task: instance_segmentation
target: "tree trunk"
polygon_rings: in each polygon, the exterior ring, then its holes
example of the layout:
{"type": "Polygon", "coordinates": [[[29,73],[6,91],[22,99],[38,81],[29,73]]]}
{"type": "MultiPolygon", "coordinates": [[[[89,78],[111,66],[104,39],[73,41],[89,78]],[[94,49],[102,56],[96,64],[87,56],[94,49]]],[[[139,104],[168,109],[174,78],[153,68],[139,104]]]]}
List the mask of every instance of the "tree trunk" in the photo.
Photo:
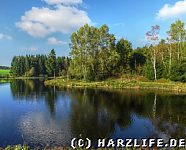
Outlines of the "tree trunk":
{"type": "Polygon", "coordinates": [[[157,80],[157,76],[156,65],[156,59],[155,50],[154,50],[153,63],[154,72],[154,76],[155,80],[157,80]]]}
{"type": "Polygon", "coordinates": [[[153,65],[154,71],[154,77],[156,81],[157,79],[156,66],[156,61],[154,57],[153,65]]]}
{"type": "Polygon", "coordinates": [[[54,70],[54,80],[56,77],[55,71],[54,70]]]}
{"type": "Polygon", "coordinates": [[[168,48],[169,54],[169,74],[170,76],[172,65],[172,49],[171,42],[169,42],[170,47],[168,48]]]}

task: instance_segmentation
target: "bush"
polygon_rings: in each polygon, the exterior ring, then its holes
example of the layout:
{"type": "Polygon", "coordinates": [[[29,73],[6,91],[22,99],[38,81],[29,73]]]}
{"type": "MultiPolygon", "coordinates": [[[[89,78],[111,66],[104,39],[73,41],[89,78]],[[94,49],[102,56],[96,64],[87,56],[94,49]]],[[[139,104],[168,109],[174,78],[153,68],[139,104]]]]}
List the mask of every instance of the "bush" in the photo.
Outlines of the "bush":
{"type": "Polygon", "coordinates": [[[166,83],[170,82],[170,80],[163,78],[161,78],[155,81],[158,83],[166,83]]]}
{"type": "Polygon", "coordinates": [[[149,82],[149,78],[148,80],[146,77],[140,76],[142,77],[138,77],[137,80],[141,82],[149,82]]]}

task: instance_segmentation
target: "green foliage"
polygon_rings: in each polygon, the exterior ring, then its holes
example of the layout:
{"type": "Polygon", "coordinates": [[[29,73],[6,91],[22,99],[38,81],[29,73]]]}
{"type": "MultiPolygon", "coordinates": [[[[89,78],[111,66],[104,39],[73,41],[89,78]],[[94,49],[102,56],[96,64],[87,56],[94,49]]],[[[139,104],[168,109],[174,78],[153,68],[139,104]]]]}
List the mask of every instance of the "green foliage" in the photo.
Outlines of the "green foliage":
{"type": "Polygon", "coordinates": [[[120,70],[122,73],[125,73],[129,72],[130,67],[129,69],[129,67],[130,59],[132,51],[132,45],[129,41],[125,40],[123,38],[119,40],[116,46],[117,47],[117,51],[120,57],[119,59],[118,66],[120,70]]]}
{"type": "Polygon", "coordinates": [[[45,63],[47,73],[51,76],[53,75],[55,79],[56,73],[56,55],[54,49],[52,49],[49,55],[48,56],[48,57],[45,63]]]}
{"type": "Polygon", "coordinates": [[[78,31],[72,34],[71,39],[71,48],[72,50],[70,54],[72,59],[69,71],[70,71],[71,76],[74,77],[81,79],[88,80],[98,80],[106,78],[113,75],[114,71],[114,70],[117,66],[117,63],[119,59],[119,56],[116,50],[115,41],[115,36],[109,33],[109,28],[105,25],[104,25],[99,28],[93,27],[88,25],[84,25],[86,26],[81,27],[78,31]]]}
{"type": "Polygon", "coordinates": [[[171,72],[170,79],[174,81],[177,81],[186,82],[186,61],[183,61],[179,63],[173,65],[171,72]]]}
{"type": "Polygon", "coordinates": [[[55,76],[66,75],[67,73],[70,62],[70,59],[65,57],[58,57],[56,58],[54,49],[52,50],[50,54],[48,56],[44,55],[35,55],[17,56],[13,57],[11,64],[11,68],[10,72],[11,76],[18,77],[24,76],[29,77],[36,77],[51,76],[55,76]]]}
{"type": "Polygon", "coordinates": [[[146,58],[141,50],[143,50],[139,48],[135,50],[134,50],[131,55],[130,60],[130,66],[131,70],[135,71],[135,74],[141,75],[143,70],[143,66],[144,66],[146,62],[146,58]]]}
{"type": "Polygon", "coordinates": [[[0,70],[9,70],[10,68],[6,66],[0,66],[0,70]]]}
{"type": "Polygon", "coordinates": [[[146,77],[150,80],[154,80],[154,72],[152,64],[150,61],[147,61],[144,67],[144,73],[145,77],[146,77]]]}
{"type": "Polygon", "coordinates": [[[170,29],[168,32],[172,39],[176,41],[179,41],[184,38],[185,35],[184,24],[179,18],[176,22],[171,24],[170,29]]]}
{"type": "MultiPolygon", "coordinates": [[[[144,71],[145,78],[146,77],[150,80],[154,80],[154,70],[152,64],[153,63],[149,60],[148,60],[145,65],[143,72],[144,71]]],[[[156,64],[157,69],[156,67],[157,71],[156,69],[157,73],[157,79],[159,79],[163,77],[163,69],[162,65],[158,62],[156,64]]]]}
{"type": "Polygon", "coordinates": [[[56,57],[55,51],[53,49],[48,56],[42,55],[38,55],[34,56],[30,55],[25,56],[15,56],[12,61],[10,74],[13,76],[27,76],[31,77],[36,76],[66,76],[69,80],[69,78],[88,81],[96,81],[103,80],[108,78],[126,76],[144,76],[151,80],[156,80],[161,78],[170,79],[174,81],[186,82],[186,71],[185,67],[186,55],[186,38],[185,23],[178,19],[175,23],[172,23],[168,32],[168,39],[159,41],[159,36],[158,36],[160,28],[158,25],[152,26],[151,30],[146,33],[146,35],[150,42],[150,46],[145,46],[134,50],[131,43],[129,41],[122,38],[116,42],[116,38],[113,34],[109,33],[109,29],[107,25],[103,25],[99,28],[91,26],[87,24],[82,27],[71,35],[71,42],[70,46],[71,50],[70,54],[70,58],[62,57],[56,57]]]}

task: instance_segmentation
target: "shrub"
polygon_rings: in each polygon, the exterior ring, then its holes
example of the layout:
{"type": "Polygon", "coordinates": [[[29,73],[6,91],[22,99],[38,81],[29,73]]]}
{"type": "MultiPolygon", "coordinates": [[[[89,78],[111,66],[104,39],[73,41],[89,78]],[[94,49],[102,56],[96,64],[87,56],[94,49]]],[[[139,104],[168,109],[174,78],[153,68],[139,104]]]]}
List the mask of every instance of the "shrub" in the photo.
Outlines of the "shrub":
{"type": "Polygon", "coordinates": [[[148,80],[146,77],[140,76],[142,77],[138,77],[137,80],[143,82],[149,82],[149,78],[148,80]]]}
{"type": "Polygon", "coordinates": [[[158,83],[166,83],[170,82],[170,80],[163,78],[161,78],[155,81],[158,83]]]}

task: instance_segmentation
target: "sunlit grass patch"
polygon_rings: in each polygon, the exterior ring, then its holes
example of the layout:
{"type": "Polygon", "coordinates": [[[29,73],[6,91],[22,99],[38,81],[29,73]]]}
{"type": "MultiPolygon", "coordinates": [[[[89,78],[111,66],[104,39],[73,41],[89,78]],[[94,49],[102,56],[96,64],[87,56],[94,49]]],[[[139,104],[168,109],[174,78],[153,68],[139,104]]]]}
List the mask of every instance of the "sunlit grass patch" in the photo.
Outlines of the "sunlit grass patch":
{"type": "Polygon", "coordinates": [[[6,69],[0,69],[0,77],[6,77],[10,75],[10,70],[6,69]]]}

